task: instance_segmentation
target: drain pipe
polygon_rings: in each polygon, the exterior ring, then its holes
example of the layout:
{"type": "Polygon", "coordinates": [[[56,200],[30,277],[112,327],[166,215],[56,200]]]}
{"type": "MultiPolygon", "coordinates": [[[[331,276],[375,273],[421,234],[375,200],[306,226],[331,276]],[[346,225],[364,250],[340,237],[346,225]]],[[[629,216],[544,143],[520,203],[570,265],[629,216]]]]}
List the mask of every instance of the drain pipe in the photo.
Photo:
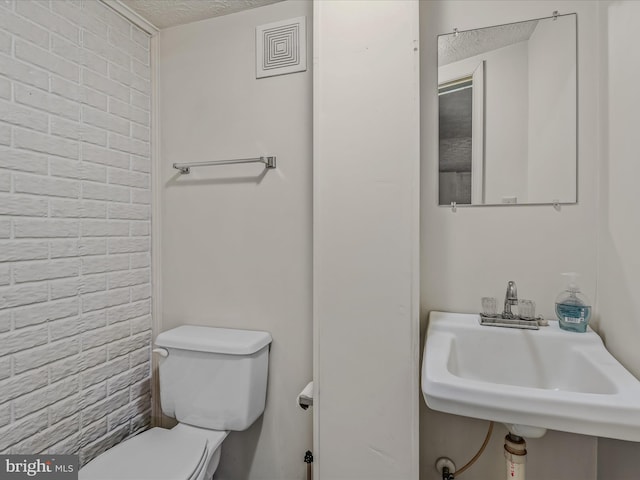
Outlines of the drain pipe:
{"type": "Polygon", "coordinates": [[[521,437],[510,433],[505,436],[504,453],[506,464],[506,480],[525,480],[525,471],[526,457],[527,453],[525,440],[521,437]]]}

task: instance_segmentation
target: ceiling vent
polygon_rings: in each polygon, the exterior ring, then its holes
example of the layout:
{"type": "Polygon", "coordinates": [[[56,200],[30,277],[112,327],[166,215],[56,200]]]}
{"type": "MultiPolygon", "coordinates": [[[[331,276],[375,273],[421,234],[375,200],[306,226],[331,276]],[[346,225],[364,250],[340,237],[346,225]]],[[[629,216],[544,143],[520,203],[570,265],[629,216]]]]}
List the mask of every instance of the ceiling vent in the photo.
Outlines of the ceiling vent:
{"type": "Polygon", "coordinates": [[[297,72],[306,71],[306,17],[303,16],[256,27],[256,78],[260,78],[297,72]]]}

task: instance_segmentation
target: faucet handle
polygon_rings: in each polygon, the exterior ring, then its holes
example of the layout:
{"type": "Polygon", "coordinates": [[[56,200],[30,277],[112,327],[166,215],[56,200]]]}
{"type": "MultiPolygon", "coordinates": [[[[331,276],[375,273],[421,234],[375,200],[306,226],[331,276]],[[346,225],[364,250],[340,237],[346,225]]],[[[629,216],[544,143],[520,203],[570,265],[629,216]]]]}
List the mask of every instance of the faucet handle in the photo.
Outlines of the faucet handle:
{"type": "Polygon", "coordinates": [[[518,302],[518,314],[521,319],[526,320],[535,320],[536,318],[535,311],[536,307],[535,303],[531,300],[525,299],[520,299],[518,302]]]}
{"type": "Polygon", "coordinates": [[[482,315],[490,317],[497,317],[497,301],[495,297],[482,297],[481,301],[482,305],[482,315]]]}

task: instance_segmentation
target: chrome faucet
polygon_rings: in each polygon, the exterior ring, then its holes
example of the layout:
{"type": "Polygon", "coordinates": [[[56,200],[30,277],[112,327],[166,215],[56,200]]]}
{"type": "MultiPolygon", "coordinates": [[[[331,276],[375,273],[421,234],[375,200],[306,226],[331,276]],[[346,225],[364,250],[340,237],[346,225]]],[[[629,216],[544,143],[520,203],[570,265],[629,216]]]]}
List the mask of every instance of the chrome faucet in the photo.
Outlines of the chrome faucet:
{"type": "Polygon", "coordinates": [[[540,326],[545,326],[549,323],[541,316],[535,317],[535,304],[530,300],[518,300],[516,283],[513,281],[509,281],[507,286],[504,303],[504,309],[501,315],[496,315],[496,299],[492,297],[483,297],[482,308],[484,309],[480,315],[480,324],[487,326],[505,327],[523,329],[538,330],[540,326]],[[512,312],[512,305],[518,306],[518,315],[512,312]]]}
{"type": "Polygon", "coordinates": [[[506,292],[504,304],[504,310],[502,314],[502,318],[514,318],[515,316],[511,310],[511,305],[518,305],[517,290],[516,285],[514,281],[509,281],[506,292]]]}

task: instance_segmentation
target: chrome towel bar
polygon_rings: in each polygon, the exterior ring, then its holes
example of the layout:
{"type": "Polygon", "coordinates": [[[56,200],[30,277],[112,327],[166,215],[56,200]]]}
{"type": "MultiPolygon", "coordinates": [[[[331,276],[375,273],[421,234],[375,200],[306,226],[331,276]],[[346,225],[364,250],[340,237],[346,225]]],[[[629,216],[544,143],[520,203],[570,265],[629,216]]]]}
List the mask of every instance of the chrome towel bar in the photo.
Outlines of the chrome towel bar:
{"type": "Polygon", "coordinates": [[[185,163],[174,163],[172,168],[178,169],[181,174],[189,174],[191,167],[223,165],[247,163],[261,163],[265,164],[265,168],[271,169],[276,167],[276,156],[262,156],[257,158],[235,159],[231,160],[209,161],[205,162],[185,163]]]}

